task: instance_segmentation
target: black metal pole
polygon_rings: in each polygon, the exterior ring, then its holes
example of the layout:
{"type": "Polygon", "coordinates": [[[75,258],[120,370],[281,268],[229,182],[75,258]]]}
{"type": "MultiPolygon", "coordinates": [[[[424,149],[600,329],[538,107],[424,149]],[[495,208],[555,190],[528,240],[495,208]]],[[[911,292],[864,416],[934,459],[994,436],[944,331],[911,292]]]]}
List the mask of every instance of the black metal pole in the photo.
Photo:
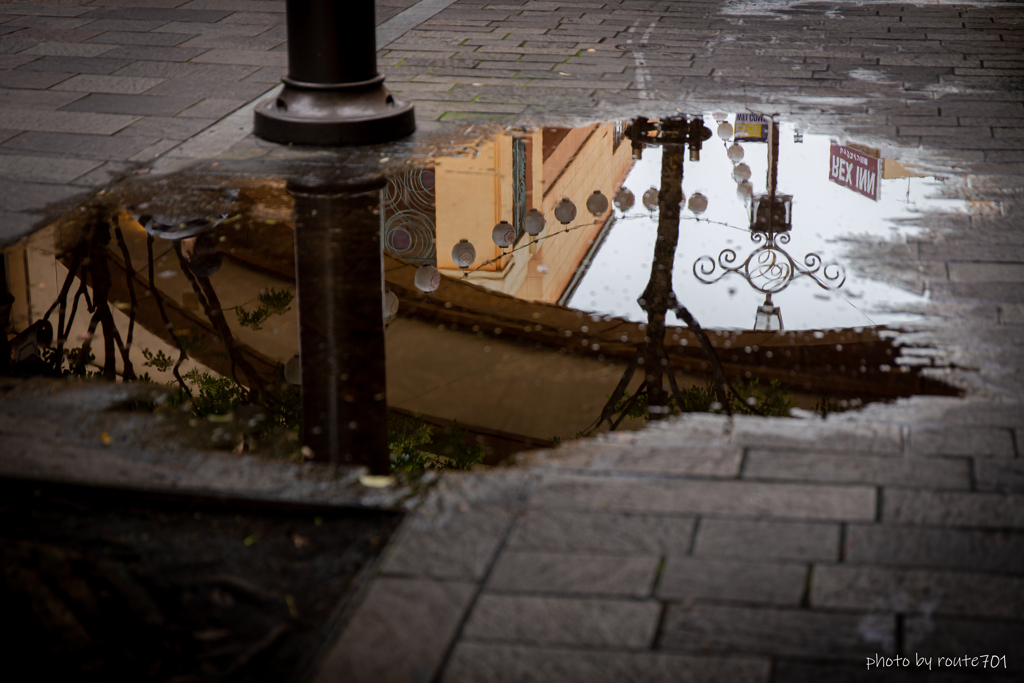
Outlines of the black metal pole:
{"type": "Polygon", "coordinates": [[[374,9],[373,0],[350,0],[344,3],[333,0],[286,0],[289,67],[282,91],[277,97],[260,103],[255,110],[254,134],[276,142],[313,145],[369,144],[396,139],[410,134],[416,129],[413,104],[397,102],[383,85],[384,77],[377,72],[374,9]]]}
{"type": "Polygon", "coordinates": [[[300,332],[304,440],[316,461],[367,466],[372,474],[388,474],[389,456],[386,427],[387,413],[380,232],[379,207],[381,182],[357,187],[321,189],[291,184],[290,189],[295,201],[295,246],[300,332]]]}

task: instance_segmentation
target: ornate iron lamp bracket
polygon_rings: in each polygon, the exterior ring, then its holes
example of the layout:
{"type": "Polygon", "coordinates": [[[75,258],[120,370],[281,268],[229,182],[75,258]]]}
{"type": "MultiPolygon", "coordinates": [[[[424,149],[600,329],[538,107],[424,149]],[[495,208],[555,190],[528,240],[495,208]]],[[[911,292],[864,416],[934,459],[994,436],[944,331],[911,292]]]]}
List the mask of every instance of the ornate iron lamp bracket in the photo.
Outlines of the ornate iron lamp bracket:
{"type": "Polygon", "coordinates": [[[752,241],[759,246],[743,261],[737,265],[738,255],[733,249],[724,249],[718,256],[717,260],[710,256],[705,255],[696,260],[693,267],[694,276],[704,284],[712,284],[733,273],[740,275],[756,290],[766,294],[778,293],[786,289],[793,280],[805,276],[810,278],[823,289],[830,290],[842,287],[846,278],[845,268],[837,263],[825,263],[820,255],[812,252],[804,256],[802,264],[798,263],[780,245],[788,244],[790,240],[788,233],[776,234],[755,232],[751,236],[752,241]]]}

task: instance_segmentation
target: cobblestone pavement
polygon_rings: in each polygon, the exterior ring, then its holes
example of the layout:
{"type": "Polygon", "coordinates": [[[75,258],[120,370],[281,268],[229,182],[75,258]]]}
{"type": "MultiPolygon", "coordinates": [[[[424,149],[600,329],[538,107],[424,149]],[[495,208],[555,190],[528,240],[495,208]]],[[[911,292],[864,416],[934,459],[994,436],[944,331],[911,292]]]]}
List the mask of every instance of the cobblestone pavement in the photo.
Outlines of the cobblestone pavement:
{"type": "MultiPolygon", "coordinates": [[[[0,245],[18,238],[43,220],[38,211],[57,202],[51,216],[129,171],[142,167],[274,87],[286,73],[287,55],[283,0],[63,0],[51,2],[0,2],[0,179],[0,245]]],[[[413,4],[412,0],[384,0],[376,3],[378,25],[385,24],[413,4]]]]}
{"type": "MultiPolygon", "coordinates": [[[[922,215],[920,236],[905,244],[854,242],[855,267],[930,293],[927,322],[904,336],[930,374],[965,388],[968,398],[917,398],[818,421],[694,416],[526,457],[518,468],[444,477],[421,508],[405,522],[336,643],[325,649],[320,681],[900,681],[1021,680],[1024,676],[1024,479],[1021,345],[1024,341],[1024,132],[1024,4],[949,4],[672,2],[488,2],[458,0],[383,47],[378,58],[392,90],[416,103],[419,121],[536,122],[717,109],[778,113],[811,131],[849,136],[899,157],[961,176],[956,194],[970,201],[970,213],[922,215]],[[982,669],[981,655],[1005,656],[1005,669],[982,669]]],[[[21,211],[106,183],[106,172],[149,160],[201,131],[272,86],[284,67],[280,3],[267,0],[103,0],[88,4],[0,3],[0,88],[5,182],[2,193],[5,235],[17,235],[35,220],[21,211]]],[[[287,151],[243,135],[228,144],[230,154],[273,157],[287,151]]]]}
{"type": "Polygon", "coordinates": [[[760,681],[965,680],[990,671],[938,668],[935,657],[1005,653],[1009,668],[993,680],[1019,680],[1024,558],[1020,472],[1013,425],[1022,425],[1022,407],[971,400],[959,402],[932,399],[870,409],[858,415],[794,425],[761,419],[696,416],[664,426],[526,458],[529,467],[493,475],[448,476],[421,510],[402,526],[360,608],[326,662],[320,680],[542,681],[760,681]],[[867,670],[867,656],[933,657],[933,671],[867,670]]]}

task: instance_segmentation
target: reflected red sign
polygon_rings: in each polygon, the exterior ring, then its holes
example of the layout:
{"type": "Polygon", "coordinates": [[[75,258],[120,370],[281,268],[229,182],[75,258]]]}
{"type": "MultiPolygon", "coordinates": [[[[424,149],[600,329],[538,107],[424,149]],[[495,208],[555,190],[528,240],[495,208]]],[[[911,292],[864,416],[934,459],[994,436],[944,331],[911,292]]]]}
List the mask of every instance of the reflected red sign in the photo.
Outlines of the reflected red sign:
{"type": "Polygon", "coordinates": [[[833,141],[830,150],[829,180],[876,201],[880,199],[880,184],[879,159],[868,155],[856,149],[840,145],[833,141]]]}

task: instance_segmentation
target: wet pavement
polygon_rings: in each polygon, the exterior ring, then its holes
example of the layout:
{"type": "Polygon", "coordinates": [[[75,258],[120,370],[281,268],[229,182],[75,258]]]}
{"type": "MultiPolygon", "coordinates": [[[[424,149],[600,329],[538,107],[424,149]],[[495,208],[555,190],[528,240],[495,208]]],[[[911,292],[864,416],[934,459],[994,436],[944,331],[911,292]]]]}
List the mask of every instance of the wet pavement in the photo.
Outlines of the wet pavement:
{"type": "Polygon", "coordinates": [[[50,678],[90,676],[104,680],[164,680],[184,677],[259,681],[271,676],[281,680],[310,665],[309,656],[329,634],[333,609],[358,582],[353,580],[377,555],[402,516],[380,511],[369,512],[308,505],[246,507],[234,501],[207,497],[157,496],[144,492],[3,480],[5,536],[0,546],[8,576],[3,596],[7,625],[6,648],[37,660],[40,675],[50,678]],[[60,637],[38,624],[32,602],[44,601],[63,617],[60,637]]]}
{"type": "MultiPolygon", "coordinates": [[[[203,488],[284,499],[300,497],[413,507],[366,588],[336,627],[342,636],[322,649],[319,680],[905,680],[1016,679],[1021,628],[1020,308],[1020,6],[1010,3],[966,7],[872,3],[624,5],[456,4],[388,42],[378,59],[392,91],[416,103],[421,128],[409,139],[381,146],[333,151],[273,145],[247,135],[252,108],[237,111],[76,205],[52,204],[44,227],[7,250],[13,375],[143,377],[168,387],[130,400],[130,414],[80,410],[70,433],[34,450],[30,432],[58,423],[43,383],[9,384],[3,406],[6,476],[55,477],[126,486],[203,488]],[[960,657],[1007,656],[999,672],[974,664],[919,666],[915,657],[960,657]],[[400,486],[359,492],[360,464],[376,476],[396,472],[400,486]],[[471,468],[469,473],[417,479],[424,470],[471,468]]],[[[213,6],[179,8],[219,12],[247,27],[253,18],[213,6]]]]}

